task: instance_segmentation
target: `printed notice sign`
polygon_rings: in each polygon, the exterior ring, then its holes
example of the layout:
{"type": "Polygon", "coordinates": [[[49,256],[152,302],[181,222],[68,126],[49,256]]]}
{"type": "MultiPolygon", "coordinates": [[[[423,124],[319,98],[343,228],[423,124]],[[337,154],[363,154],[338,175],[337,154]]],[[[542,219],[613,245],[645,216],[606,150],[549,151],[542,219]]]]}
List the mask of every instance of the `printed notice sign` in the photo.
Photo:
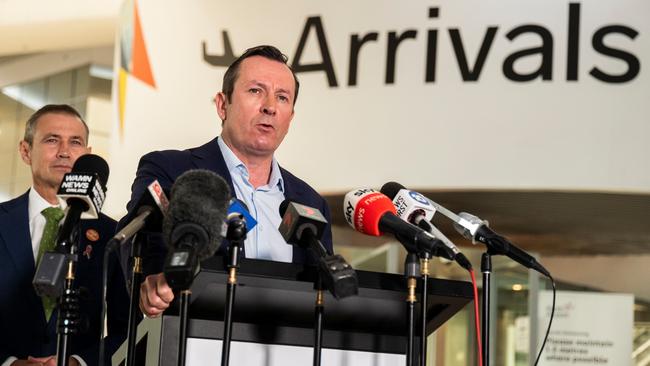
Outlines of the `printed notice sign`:
{"type": "MultiPolygon", "coordinates": [[[[634,300],[633,295],[589,292],[558,291],[557,296],[555,314],[545,349],[538,365],[550,366],[578,365],[599,365],[626,366],[632,364],[633,308],[634,300]]],[[[539,341],[540,347],[544,336],[551,312],[552,300],[552,291],[541,291],[539,298],[539,341]]]]}

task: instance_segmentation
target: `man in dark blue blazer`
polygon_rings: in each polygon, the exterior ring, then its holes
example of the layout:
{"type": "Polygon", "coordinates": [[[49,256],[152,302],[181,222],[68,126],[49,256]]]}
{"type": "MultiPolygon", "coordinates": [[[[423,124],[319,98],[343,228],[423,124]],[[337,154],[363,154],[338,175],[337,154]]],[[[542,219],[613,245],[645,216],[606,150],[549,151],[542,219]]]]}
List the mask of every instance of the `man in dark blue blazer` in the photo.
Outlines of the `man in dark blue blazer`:
{"type": "MultiPolygon", "coordinates": [[[[66,105],[49,105],[40,109],[28,120],[24,139],[20,144],[21,158],[31,167],[33,187],[20,197],[0,204],[0,302],[0,365],[56,365],[57,340],[56,327],[58,313],[55,308],[48,320],[41,298],[37,296],[32,284],[37,265],[36,261],[39,243],[45,220],[41,214],[41,209],[58,205],[56,193],[64,174],[70,171],[77,158],[91,151],[87,146],[88,128],[76,110],[66,105]]],[[[74,287],[86,289],[80,300],[80,312],[87,325],[83,333],[70,337],[71,365],[96,365],[98,361],[101,309],[102,270],[105,243],[115,232],[116,222],[102,213],[99,219],[82,221],[79,232],[80,242],[74,287]]],[[[114,351],[125,338],[128,318],[128,297],[123,276],[116,255],[110,260],[108,296],[108,324],[107,353],[114,351]]]]}
{"type": "MultiPolygon", "coordinates": [[[[312,261],[309,252],[286,244],[277,230],[281,220],[278,210],[281,202],[286,199],[319,209],[329,222],[330,212],[325,200],[306,183],[278,165],[274,153],[287,133],[292,119],[299,86],[296,76],[288,65],[286,56],[273,46],[259,46],[248,50],[229,67],[224,76],[223,91],[217,94],[215,100],[218,114],[222,122],[222,135],[199,147],[182,151],[158,151],[143,156],[139,164],[132,190],[131,200],[127,207],[130,211],[118,227],[124,225],[133,216],[136,204],[144,193],[148,184],[157,179],[164,188],[169,189],[180,174],[191,169],[207,169],[223,177],[229,185],[233,195],[245,202],[258,224],[248,234],[244,251],[246,257],[288,262],[303,263],[312,261]]],[[[153,248],[150,242],[144,266],[145,274],[150,274],[142,284],[140,308],[148,316],[158,316],[167,308],[173,299],[173,294],[161,273],[165,250],[161,244],[153,248]]],[[[328,251],[332,252],[331,227],[329,223],[321,240],[328,251]]],[[[124,248],[122,261],[124,267],[128,249],[124,248]]],[[[226,250],[223,244],[220,250],[226,250]]]]}

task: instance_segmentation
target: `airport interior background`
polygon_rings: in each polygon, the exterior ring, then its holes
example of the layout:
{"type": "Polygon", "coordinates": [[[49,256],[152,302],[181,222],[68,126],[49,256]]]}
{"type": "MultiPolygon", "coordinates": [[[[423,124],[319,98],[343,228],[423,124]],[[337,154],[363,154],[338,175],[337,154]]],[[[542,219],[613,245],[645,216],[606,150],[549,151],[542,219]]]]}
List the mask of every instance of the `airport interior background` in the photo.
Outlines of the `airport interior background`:
{"type": "MultiPolygon", "coordinates": [[[[650,365],[650,289],[648,285],[650,256],[650,186],[646,192],[618,192],[542,190],[447,189],[432,187],[420,192],[454,211],[469,211],[489,219],[493,228],[539,259],[556,277],[558,290],[592,293],[626,293],[634,295],[633,352],[630,356],[634,365],[650,365]]],[[[25,47],[0,46],[0,202],[23,194],[30,186],[29,168],[21,161],[18,149],[27,117],[41,106],[50,103],[68,103],[77,108],[89,123],[92,152],[104,156],[111,165],[110,140],[116,138],[114,50],[115,25],[121,1],[108,2],[100,14],[96,38],[72,39],[67,43],[62,40],[48,44],[31,35],[24,35],[25,47]]],[[[538,329],[547,327],[531,320],[537,312],[540,291],[551,288],[548,280],[502,256],[495,256],[493,272],[493,331],[496,341],[493,345],[494,364],[506,366],[531,365],[535,354],[529,344],[539,344],[538,329]]],[[[357,269],[401,274],[406,250],[396,241],[388,237],[368,237],[352,231],[344,221],[342,204],[344,191],[325,194],[331,208],[335,249],[357,269]]],[[[473,307],[467,306],[429,337],[429,365],[471,365],[476,363],[473,307]]],[[[53,29],[49,19],[32,19],[14,24],[0,16],[0,34],[17,34],[29,28],[42,33],[53,29]]],[[[478,268],[484,247],[472,244],[454,232],[449,223],[441,219],[437,223],[478,268]]],[[[468,273],[449,261],[433,259],[433,277],[469,281],[468,273]]],[[[61,25],[88,24],[97,16],[79,1],[72,1],[83,8],[78,16],[62,15],[61,25]]],[[[118,220],[124,211],[115,210],[107,213],[118,220]]],[[[15,5],[19,1],[8,1],[4,6],[15,5]]],[[[23,14],[17,9],[13,13],[23,14]]]]}

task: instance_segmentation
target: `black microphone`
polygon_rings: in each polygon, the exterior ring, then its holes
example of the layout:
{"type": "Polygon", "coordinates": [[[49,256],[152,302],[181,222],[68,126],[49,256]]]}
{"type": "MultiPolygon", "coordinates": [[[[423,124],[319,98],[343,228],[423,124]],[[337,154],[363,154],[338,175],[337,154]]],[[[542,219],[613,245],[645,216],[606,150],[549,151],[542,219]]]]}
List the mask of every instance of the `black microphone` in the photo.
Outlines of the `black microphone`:
{"type": "Polygon", "coordinates": [[[160,232],[162,228],[162,221],[168,210],[169,201],[163,189],[157,180],[155,180],[147,186],[147,189],[134,207],[135,216],[108,242],[106,250],[110,251],[123,244],[141,230],[145,229],[152,232],[160,232]]]}
{"type": "Polygon", "coordinates": [[[403,244],[407,251],[413,253],[426,252],[432,255],[448,257],[453,255],[448,247],[444,245],[441,241],[422,229],[403,220],[396,215],[396,208],[392,201],[385,195],[373,189],[357,189],[346,194],[344,201],[344,215],[348,223],[356,230],[367,235],[380,236],[385,232],[392,233],[403,244]]]}
{"type": "Polygon", "coordinates": [[[168,213],[163,222],[162,229],[163,237],[170,248],[164,266],[164,273],[169,286],[175,290],[183,290],[189,288],[197,271],[199,262],[213,255],[219,247],[223,236],[222,232],[230,197],[229,185],[220,177],[211,171],[203,170],[190,170],[178,177],[172,187],[168,213]]]}
{"type": "Polygon", "coordinates": [[[106,185],[109,174],[109,168],[107,162],[98,155],[88,154],[78,157],[70,173],[65,174],[58,191],[57,196],[62,209],[67,211],[66,215],[57,237],[57,252],[69,252],[74,230],[81,219],[97,219],[105,199],[106,185]]]}
{"type": "Polygon", "coordinates": [[[430,223],[436,211],[432,204],[420,193],[406,189],[404,186],[396,182],[388,182],[381,187],[380,192],[392,199],[395,206],[397,215],[406,221],[417,226],[430,233],[448,247],[449,251],[443,253],[451,254],[447,259],[454,260],[465,269],[471,270],[472,266],[467,258],[446,236],[430,223]]]}
{"type": "Polygon", "coordinates": [[[486,245],[492,254],[496,254],[505,255],[524,266],[539,272],[550,278],[550,273],[533,257],[511,243],[504,237],[499,235],[489,228],[488,223],[469,213],[462,212],[458,214],[460,221],[454,223],[455,229],[466,238],[476,242],[480,242],[486,245]]]}
{"type": "Polygon", "coordinates": [[[75,261],[76,249],[75,244],[78,238],[78,227],[81,219],[98,219],[105,197],[106,185],[109,174],[109,167],[105,160],[99,156],[91,154],[87,154],[79,157],[75,162],[70,173],[65,174],[58,190],[57,197],[61,206],[66,212],[63,222],[58,231],[55,250],[44,253],[36,271],[33,282],[36,292],[39,296],[59,297],[63,288],[66,265],[71,257],[75,261]]]}
{"type": "Polygon", "coordinates": [[[355,271],[345,260],[342,256],[328,253],[320,241],[327,223],[326,219],[318,209],[296,203],[287,199],[282,202],[279,208],[282,221],[278,229],[287,243],[311,250],[318,262],[322,281],[325,286],[335,298],[339,299],[358,294],[358,279],[355,271]]]}

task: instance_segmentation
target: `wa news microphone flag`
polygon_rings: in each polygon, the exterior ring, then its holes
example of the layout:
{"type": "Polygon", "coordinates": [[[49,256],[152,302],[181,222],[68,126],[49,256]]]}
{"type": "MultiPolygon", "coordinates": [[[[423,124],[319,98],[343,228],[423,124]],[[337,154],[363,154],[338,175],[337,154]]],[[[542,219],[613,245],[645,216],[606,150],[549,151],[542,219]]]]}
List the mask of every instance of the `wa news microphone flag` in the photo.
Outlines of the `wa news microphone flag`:
{"type": "Polygon", "coordinates": [[[74,239],[80,219],[95,219],[99,217],[100,211],[105,199],[106,185],[109,174],[109,167],[104,159],[96,155],[87,154],[79,157],[76,161],[70,173],[65,174],[57,194],[61,207],[65,209],[66,215],[57,235],[56,246],[54,251],[45,252],[39,264],[33,280],[33,284],[38,295],[56,298],[61,295],[63,288],[66,263],[68,262],[68,257],[75,254],[76,250],[74,239]]]}

